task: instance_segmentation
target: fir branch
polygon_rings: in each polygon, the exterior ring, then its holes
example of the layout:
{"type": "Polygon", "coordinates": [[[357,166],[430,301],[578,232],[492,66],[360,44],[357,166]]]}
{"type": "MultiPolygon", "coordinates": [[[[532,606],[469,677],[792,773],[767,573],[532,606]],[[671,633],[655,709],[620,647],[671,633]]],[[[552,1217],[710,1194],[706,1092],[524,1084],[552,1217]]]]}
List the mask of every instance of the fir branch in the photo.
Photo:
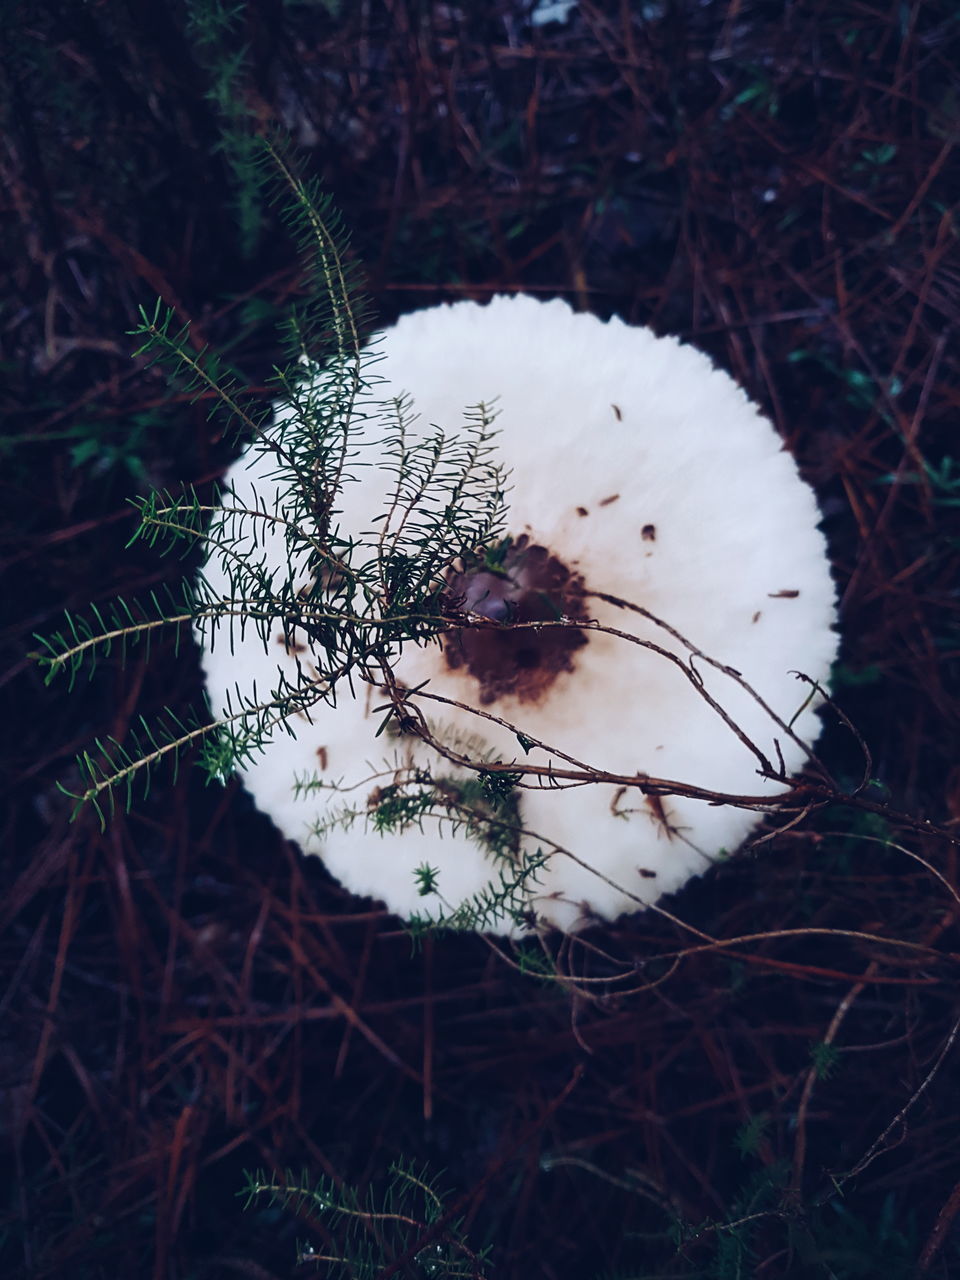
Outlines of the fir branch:
{"type": "Polygon", "coordinates": [[[45,671],[45,683],[49,684],[60,675],[67,674],[69,679],[68,689],[72,691],[77,678],[83,671],[92,680],[101,660],[111,657],[117,648],[121,665],[125,663],[130,645],[144,644],[145,658],[149,658],[151,642],[156,633],[167,628],[173,629],[178,652],[182,625],[194,620],[195,614],[188,585],[182,583],[179,595],[168,587],[162,590],[167,602],[163,604],[155,591],[150,592],[146,602],[129,602],[121,597],[102,608],[91,602],[89,619],[70,613],[65,615],[63,627],[48,637],[34,636],[43,649],[31,655],[45,671]]]}
{"type": "Polygon", "coordinates": [[[321,1216],[330,1244],[322,1255],[310,1243],[299,1247],[297,1262],[326,1263],[325,1274],[349,1277],[353,1280],[372,1280],[402,1257],[411,1254],[420,1274],[438,1280],[455,1280],[458,1276],[484,1280],[484,1265],[488,1249],[477,1253],[466,1242],[461,1215],[446,1208],[444,1194],[437,1188],[437,1179],[414,1163],[400,1160],[390,1165],[382,1185],[369,1188],[364,1198],[347,1183],[292,1170],[247,1173],[245,1188],[239,1193],[247,1210],[262,1199],[308,1221],[321,1216]]]}
{"type": "Polygon", "coordinates": [[[302,178],[287,145],[277,135],[261,138],[260,172],[268,190],[294,240],[303,261],[307,263],[315,276],[311,313],[294,313],[289,320],[290,334],[296,341],[292,354],[294,360],[316,360],[316,354],[303,339],[304,331],[313,333],[317,320],[327,316],[335,337],[334,357],[337,365],[359,373],[361,337],[368,306],[358,285],[357,271],[346,259],[349,240],[338,210],[316,181],[302,178]]]}
{"type": "Polygon", "coordinates": [[[262,427],[269,414],[268,407],[255,407],[253,400],[247,407],[243,404],[238,379],[226,371],[220,358],[206,345],[198,351],[191,350],[188,343],[189,324],[173,329],[175,311],[158,298],[152,313],[141,305],[139,311],[141,322],[129,335],[142,340],[140,345],[133,353],[134,358],[148,356],[148,366],[160,361],[176,376],[185,394],[194,402],[209,394],[211,401],[211,415],[218,409],[226,410],[228,426],[237,421],[250,438],[263,436],[262,427]]]}
{"type": "Polygon", "coordinates": [[[154,597],[145,607],[120,601],[106,610],[94,606],[88,619],[68,618],[62,629],[40,645],[48,676],[94,668],[97,660],[170,626],[178,636],[190,622],[215,646],[221,629],[255,627],[266,646],[279,626],[286,644],[303,634],[310,648],[309,672],[298,661],[295,676],[278,675],[278,686],[264,699],[239,695],[215,723],[166,711],[152,727],[143,720],[125,745],[103,738],[80,759],[83,788],[70,793],[78,803],[90,802],[103,822],[119,796],[129,805],[134,784],[165,758],[176,761],[195,744],[208,777],[222,777],[263,749],[271,734],[298,710],[307,715],[321,700],[333,704],[342,679],[389,680],[392,660],[405,643],[432,640],[449,626],[442,586],[451,555],[474,550],[500,531],[504,517],[505,477],[493,454],[492,417],[482,405],[468,415],[465,430],[453,438],[437,430],[423,440],[411,437],[409,406],[398,402],[384,409],[357,409],[369,357],[359,349],[363,313],[338,216],[314,183],[304,180],[280,144],[268,139],[260,147],[260,177],[283,204],[283,216],[310,263],[316,286],[315,304],[291,320],[299,364],[276,374],[288,400],[267,426],[268,410],[243,391],[237,378],[207,347],[196,353],[188,346],[188,326],[177,326],[173,311],[158,301],[152,312],[142,309],[137,354],[170,367],[190,397],[208,399],[230,426],[254,438],[253,449],[273,456],[278,494],[273,503],[203,502],[191,487],[179,495],[159,490],[135,501],[140,523],[132,536],[162,550],[202,548],[209,569],[168,606],[154,597]],[[387,468],[396,471],[389,509],[376,531],[347,540],[332,527],[337,494],[351,476],[351,442],[367,423],[386,437],[387,468]],[[285,563],[281,568],[264,548],[277,533],[284,539],[285,563]]]}
{"type": "MultiPolygon", "coordinates": [[[[307,266],[313,287],[308,305],[291,313],[284,327],[285,346],[291,365],[306,366],[310,386],[308,412],[297,413],[298,437],[312,461],[307,490],[302,496],[315,500],[318,496],[329,507],[344,481],[351,429],[355,429],[356,401],[364,384],[363,367],[373,358],[361,352],[361,338],[368,311],[355,267],[347,261],[348,237],[337,209],[316,181],[303,178],[287,146],[276,136],[261,139],[260,172],[303,261],[307,266]],[[323,405],[314,376],[322,365],[328,366],[324,380],[329,402],[323,405]],[[331,451],[328,438],[339,433],[339,444],[331,451]]],[[[290,402],[297,407],[289,373],[279,377],[290,402]]]]}
{"type": "Polygon", "coordinates": [[[257,170],[258,139],[253,132],[257,124],[255,113],[248,103],[249,45],[238,42],[242,33],[244,5],[220,0],[187,0],[187,28],[199,60],[210,78],[206,96],[213,106],[221,124],[221,135],[215,149],[223,155],[234,179],[233,199],[240,236],[240,248],[245,257],[254,251],[264,220],[264,213],[257,170]]]}
{"type": "Polygon", "coordinates": [[[257,701],[256,687],[248,697],[237,688],[224,716],[207,722],[192,715],[185,720],[167,707],[152,722],[138,716],[138,727],[130,731],[124,744],[111,737],[94,739],[93,751],[83,751],[76,762],[86,787],[75,792],[58,782],[60,791],[75,801],[73,818],[86,803],[92,806],[104,830],[108,819],[116,810],[116,792],[122,793],[125,810],[132,805],[135,782],[142,781],[143,795],[149,794],[151,773],[161,761],[172,760],[176,777],[181,758],[191,747],[211,741],[199,760],[211,780],[225,780],[236,768],[263,751],[274,730],[281,728],[292,735],[289,720],[294,714],[333,696],[335,682],[309,688],[291,684],[281,672],[279,685],[264,701],[257,701]]]}
{"type": "Polygon", "coordinates": [[[406,920],[407,929],[415,941],[424,934],[438,931],[469,932],[502,931],[505,921],[518,928],[527,928],[530,922],[530,896],[539,878],[539,873],[548,865],[549,855],[538,848],[534,854],[519,850],[513,866],[499,866],[496,870],[496,879],[452,908],[442,897],[442,883],[438,874],[424,875],[422,869],[417,870],[423,879],[424,897],[434,893],[441,903],[441,910],[433,916],[416,913],[406,920]]]}
{"type": "Polygon", "coordinates": [[[210,732],[212,726],[185,722],[169,708],[150,724],[143,716],[138,717],[139,728],[131,729],[126,743],[121,743],[111,736],[94,739],[93,750],[84,750],[76,760],[79,772],[86,785],[82,791],[73,791],[61,783],[57,784],[60,791],[75,802],[73,817],[86,805],[90,805],[97,815],[102,831],[116,808],[116,791],[122,793],[125,809],[132,805],[135,781],[142,780],[144,795],[148,794],[153,767],[163,759],[172,758],[175,775],[182,755],[192,744],[210,732]]]}

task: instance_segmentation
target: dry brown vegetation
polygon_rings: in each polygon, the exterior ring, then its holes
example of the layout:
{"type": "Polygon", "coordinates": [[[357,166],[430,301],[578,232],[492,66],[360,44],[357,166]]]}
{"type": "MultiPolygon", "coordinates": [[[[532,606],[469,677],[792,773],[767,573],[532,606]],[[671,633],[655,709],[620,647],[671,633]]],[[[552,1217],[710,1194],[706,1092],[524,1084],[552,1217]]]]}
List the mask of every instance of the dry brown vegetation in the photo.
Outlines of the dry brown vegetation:
{"type": "MultiPolygon", "coordinates": [[[[3,8],[0,244],[10,267],[0,313],[2,338],[5,802],[0,857],[0,1168],[0,1268],[6,1277],[276,1277],[323,1272],[294,1263],[297,1237],[334,1252],[329,1220],[239,1203],[245,1169],[302,1167],[363,1189],[402,1156],[440,1171],[474,1250],[491,1246],[490,1277],[952,1276],[960,1271],[958,848],[947,835],[960,819],[958,687],[960,196],[960,15],[951,0],[650,0],[580,0],[566,24],[532,28],[522,0],[369,0],[349,6],[246,0],[223,37],[205,45],[186,20],[215,4],[8,2],[3,8]],[[150,484],[212,484],[231,455],[207,416],[129,358],[137,307],[161,296],[259,386],[276,358],[273,319],[301,288],[300,266],[269,212],[238,227],[239,181],[223,131],[240,118],[285,126],[343,210],[381,322],[434,301],[523,288],[680,335],[714,355],[768,411],[819,493],[841,598],[844,648],[834,696],[872,751],[872,797],[915,820],[823,807],[650,912],[557,946],[563,985],[521,974],[479,939],[436,936],[416,952],[395,918],[348,896],[276,834],[237,787],[205,788],[197,773],[168,774],[103,832],[59,794],[79,749],[162,707],[197,705],[197,658],[170,645],[102,667],[91,685],[46,687],[29,651],[64,611],[179,579],[183,565],[125,545],[135,519],[124,499],[150,484]],[[218,108],[208,95],[245,45],[243,91],[218,108]]],[[[855,784],[863,755],[843,723],[829,716],[822,750],[836,776],[855,784]]],[[[423,1275],[413,1240],[379,1274],[423,1275]]]]}

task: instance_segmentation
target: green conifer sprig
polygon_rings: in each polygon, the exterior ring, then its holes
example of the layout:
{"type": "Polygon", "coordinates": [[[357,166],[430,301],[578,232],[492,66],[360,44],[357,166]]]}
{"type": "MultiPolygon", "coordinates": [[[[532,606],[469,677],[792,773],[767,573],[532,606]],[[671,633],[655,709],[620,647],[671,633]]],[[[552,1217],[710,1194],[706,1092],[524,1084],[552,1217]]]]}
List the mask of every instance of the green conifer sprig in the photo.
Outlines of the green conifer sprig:
{"type": "MultiPolygon", "coordinates": [[[[123,599],[67,619],[36,654],[49,680],[65,672],[71,682],[106,658],[125,659],[129,645],[149,646],[162,631],[173,629],[177,644],[190,629],[201,634],[205,645],[230,644],[253,627],[266,647],[279,629],[290,648],[305,639],[311,657],[288,675],[278,670],[274,687],[242,693],[238,685],[218,718],[166,709],[150,721],[140,717],[123,742],[102,736],[77,761],[81,785],[63,788],[79,806],[90,803],[104,824],[119,803],[128,808],[139,784],[148,789],[151,772],[164,760],[177,768],[187,752],[196,755],[208,778],[223,778],[261,751],[277,729],[293,733],[289,718],[325,702],[333,704],[344,681],[392,682],[391,663],[404,644],[434,641],[451,622],[443,578],[451,561],[503,536],[506,477],[495,456],[493,416],[483,405],[468,413],[463,429],[451,436],[436,428],[424,435],[413,432],[413,407],[404,398],[377,404],[371,397],[375,356],[361,349],[366,314],[337,214],[313,183],[305,181],[277,142],[261,141],[257,172],[271,199],[281,200],[286,223],[306,256],[315,297],[288,320],[284,335],[291,364],[275,373],[283,404],[274,414],[212,350],[194,348],[187,328],[162,303],[142,311],[135,354],[168,370],[188,396],[206,401],[225,429],[249,441],[253,455],[266,455],[276,498],[239,500],[229,493],[205,503],[190,486],[180,494],[160,489],[134,500],[139,522],[132,536],[165,553],[198,554],[224,571],[138,601],[123,599]],[[358,480],[371,446],[390,479],[385,507],[371,529],[347,536],[337,527],[338,499],[344,485],[358,480]],[[284,550],[277,565],[277,538],[284,550]]],[[[433,787],[432,800],[451,827],[485,837],[494,853],[516,846],[489,800],[433,787]]],[[[520,891],[506,880],[497,892],[504,900],[520,891]]],[[[383,830],[400,816],[382,815],[383,830]]]]}
{"type": "MultiPolygon", "coordinates": [[[[530,897],[550,856],[541,846],[532,851],[523,848],[521,836],[535,841],[535,834],[522,828],[516,785],[520,775],[491,773],[481,767],[488,750],[479,744],[474,749],[478,772],[459,777],[443,776],[421,767],[404,767],[399,758],[385,762],[381,775],[386,784],[375,789],[365,807],[343,805],[324,820],[313,825],[312,834],[321,840],[335,829],[347,829],[362,821],[375,835],[400,834],[414,826],[423,832],[428,826],[448,838],[463,837],[478,845],[491,861],[491,879],[488,885],[452,907],[445,899],[442,874],[425,863],[414,870],[420,896],[431,899],[431,912],[414,913],[406,922],[415,944],[424,934],[438,930],[462,932],[504,929],[504,925],[525,928],[529,924],[530,897]]],[[[313,776],[296,779],[293,790],[300,795],[326,789],[339,791],[339,784],[313,776]]]]}
{"type": "Polygon", "coordinates": [[[145,599],[131,603],[121,596],[102,608],[94,603],[89,606],[90,616],[86,618],[72,613],[66,614],[62,628],[48,637],[36,636],[41,648],[34,656],[45,671],[45,683],[49,683],[62,673],[68,676],[68,687],[71,692],[79,675],[92,678],[100,662],[116,654],[122,666],[132,645],[142,644],[148,660],[152,641],[158,632],[172,630],[177,653],[181,641],[183,624],[193,620],[195,612],[189,584],[181,584],[179,590],[166,587],[148,593],[145,599]]]}
{"type": "MultiPolygon", "coordinates": [[[[424,897],[435,895],[441,900],[440,908],[430,915],[415,913],[407,920],[408,929],[415,942],[422,935],[440,930],[454,932],[503,931],[505,924],[521,929],[529,927],[531,915],[530,896],[549,859],[541,848],[532,853],[520,850],[511,864],[502,862],[495,867],[496,878],[474,894],[452,907],[442,901],[442,883],[434,869],[424,864],[417,872],[420,890],[424,897]]],[[[468,820],[462,819],[462,827],[469,828],[468,820]]]]}
{"type": "Polygon", "coordinates": [[[249,101],[249,46],[241,41],[244,28],[244,5],[227,0],[186,0],[187,29],[196,57],[207,73],[209,86],[206,95],[220,123],[220,137],[214,148],[223,155],[233,181],[232,201],[240,237],[240,248],[244,256],[250,256],[256,248],[264,223],[264,212],[257,171],[258,141],[253,131],[257,117],[249,101]]]}
{"type": "Polygon", "coordinates": [[[121,795],[124,808],[129,808],[133,801],[135,783],[142,782],[143,795],[148,795],[153,769],[162,758],[172,759],[175,777],[184,752],[208,733],[208,726],[191,718],[182,718],[167,707],[152,723],[140,715],[123,744],[111,736],[95,739],[91,750],[82,751],[76,762],[84,787],[76,792],[58,782],[60,791],[75,801],[74,817],[82,806],[90,805],[96,813],[103,829],[116,808],[116,796],[121,795]]]}
{"type": "Polygon", "coordinates": [[[282,328],[288,342],[287,355],[290,363],[318,358],[314,344],[317,335],[325,335],[325,347],[338,366],[341,380],[359,389],[361,338],[369,323],[370,309],[363,290],[358,267],[348,256],[349,236],[338,209],[316,180],[302,176],[288,148],[278,136],[264,138],[258,156],[258,175],[269,200],[277,208],[307,270],[308,301],[290,312],[282,328]]]}
{"type": "Polygon", "coordinates": [[[209,400],[209,415],[219,414],[224,421],[225,428],[239,437],[251,438],[262,435],[271,410],[245,394],[238,378],[208,344],[196,351],[190,341],[190,324],[176,326],[176,311],[158,298],[152,311],[143,306],[139,307],[140,323],[130,334],[141,343],[133,352],[134,358],[145,357],[145,368],[160,364],[176,380],[184,394],[194,401],[204,398],[209,400]]]}
{"type": "Polygon", "coordinates": [[[246,1188],[240,1192],[247,1210],[260,1201],[322,1224],[329,1243],[320,1251],[310,1243],[298,1246],[298,1263],[313,1263],[324,1268],[323,1275],[354,1280],[372,1280],[399,1258],[408,1258],[416,1273],[432,1280],[455,1280],[456,1276],[485,1280],[487,1250],[476,1252],[467,1245],[462,1217],[447,1208],[445,1194],[437,1188],[438,1178],[411,1162],[399,1161],[391,1165],[383,1184],[362,1196],[349,1185],[304,1171],[298,1174],[290,1169],[274,1175],[262,1170],[247,1174],[246,1188]]]}

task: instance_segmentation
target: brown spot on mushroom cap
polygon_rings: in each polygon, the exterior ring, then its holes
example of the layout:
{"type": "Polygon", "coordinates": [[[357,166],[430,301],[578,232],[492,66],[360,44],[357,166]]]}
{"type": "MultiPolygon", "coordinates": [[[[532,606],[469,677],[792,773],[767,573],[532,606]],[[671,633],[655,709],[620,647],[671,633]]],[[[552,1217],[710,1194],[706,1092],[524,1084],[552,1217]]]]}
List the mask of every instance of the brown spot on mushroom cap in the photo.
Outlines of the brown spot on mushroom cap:
{"type": "Polygon", "coordinates": [[[585,506],[579,506],[575,509],[579,517],[586,517],[589,515],[589,511],[585,506]]]}
{"type": "Polygon", "coordinates": [[[648,794],[645,798],[645,804],[657,826],[667,834],[668,839],[672,840],[675,830],[671,823],[665,806],[661,797],[656,794],[648,794]]]}
{"type": "Polygon", "coordinates": [[[776,592],[768,593],[769,598],[795,599],[799,597],[800,593],[798,589],[783,589],[776,592]]]}
{"type": "Polygon", "coordinates": [[[486,559],[476,558],[447,572],[447,594],[452,612],[477,614],[500,626],[452,627],[444,637],[444,653],[448,666],[454,670],[464,667],[479,682],[481,705],[510,695],[528,703],[541,700],[560,673],[573,670],[573,654],[588,641],[583,632],[573,626],[550,626],[543,629],[515,624],[556,623],[563,618],[586,620],[583,580],[544,547],[532,544],[525,535],[507,543],[499,556],[486,559]]]}
{"type": "Polygon", "coordinates": [[[318,760],[320,770],[325,771],[328,766],[328,752],[326,746],[321,746],[316,749],[316,753],[318,760]]]}
{"type": "Polygon", "coordinates": [[[287,639],[282,633],[276,636],[276,643],[285,647],[286,654],[300,654],[307,651],[307,646],[295,640],[292,635],[287,639]]]}
{"type": "Polygon", "coordinates": [[[654,524],[650,523],[644,525],[641,532],[643,540],[648,541],[654,541],[656,538],[656,528],[654,524]]]}
{"type": "Polygon", "coordinates": [[[620,493],[616,493],[600,500],[599,504],[601,507],[605,507],[619,500],[620,496],[620,493]]]}
{"type": "Polygon", "coordinates": [[[626,786],[619,786],[610,802],[610,812],[616,816],[623,816],[618,806],[621,800],[628,790],[626,786]]]}

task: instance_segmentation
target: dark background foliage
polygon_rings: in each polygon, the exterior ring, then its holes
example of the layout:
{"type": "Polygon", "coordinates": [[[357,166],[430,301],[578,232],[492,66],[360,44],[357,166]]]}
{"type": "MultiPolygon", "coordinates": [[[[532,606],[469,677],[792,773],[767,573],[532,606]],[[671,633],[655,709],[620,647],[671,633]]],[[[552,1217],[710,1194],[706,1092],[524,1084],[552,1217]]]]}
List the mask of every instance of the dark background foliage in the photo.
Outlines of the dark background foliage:
{"type": "MultiPolygon", "coordinates": [[[[185,566],[125,545],[134,523],[128,496],[185,480],[206,492],[232,455],[209,416],[131,358],[137,308],[161,298],[258,387],[278,355],[274,321],[303,290],[301,265],[249,176],[249,130],[280,125],[342,208],[381,323],[420,305],[520,288],[682,336],[711,353],[767,410],[819,493],[839,587],[844,645],[835,693],[873,751],[873,795],[922,820],[958,822],[958,415],[960,15],[953,0],[580,0],[563,23],[533,25],[529,0],[298,0],[88,0],[4,1],[0,58],[0,250],[7,265],[1,315],[4,806],[0,847],[0,1170],[0,1269],[5,1276],[260,1278],[297,1275],[295,1239],[333,1248],[329,1221],[239,1202],[246,1169],[303,1166],[363,1189],[404,1156],[436,1171],[494,1277],[949,1276],[960,1272],[956,849],[948,840],[881,816],[827,808],[691,886],[668,904],[684,924],[640,914],[573,945],[559,961],[580,978],[618,978],[591,1000],[513,971],[476,938],[435,937],[416,952],[394,918],[348,896],[276,834],[235,785],[205,788],[195,773],[165,774],[103,833],[56,790],[95,734],[122,737],[136,716],[199,705],[197,658],[163,643],[75,689],[45,688],[29,651],[64,611],[177,581],[185,566]]],[[[823,753],[849,786],[863,764],[851,735],[829,716],[823,753]]]]}

